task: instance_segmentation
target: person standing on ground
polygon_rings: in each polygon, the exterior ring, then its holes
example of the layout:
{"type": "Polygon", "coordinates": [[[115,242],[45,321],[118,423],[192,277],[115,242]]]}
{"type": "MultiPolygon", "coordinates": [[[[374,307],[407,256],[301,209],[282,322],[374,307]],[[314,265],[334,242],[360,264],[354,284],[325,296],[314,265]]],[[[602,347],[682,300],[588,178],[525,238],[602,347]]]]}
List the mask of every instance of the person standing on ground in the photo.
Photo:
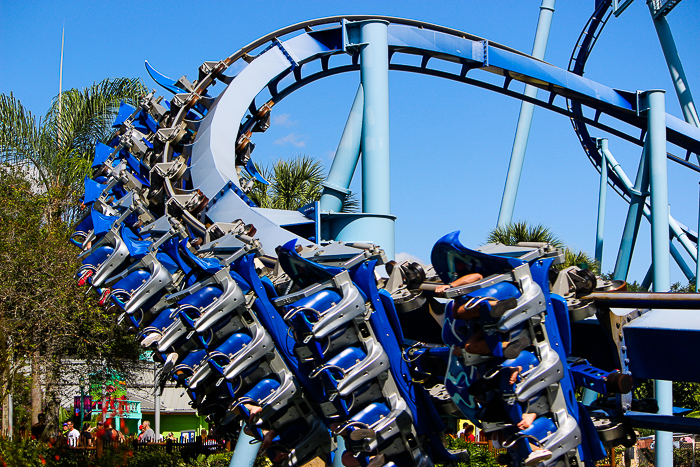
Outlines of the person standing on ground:
{"type": "Polygon", "coordinates": [[[72,420],[67,423],[67,432],[66,436],[69,446],[76,447],[78,443],[80,436],[80,432],[74,428],[72,420]]]}
{"type": "Polygon", "coordinates": [[[87,447],[92,446],[93,442],[93,436],[90,430],[90,424],[87,422],[85,422],[82,427],[82,431],[80,434],[79,445],[87,447]]]}
{"type": "Polygon", "coordinates": [[[46,418],[44,413],[40,413],[38,416],[38,422],[31,426],[31,435],[33,439],[39,440],[42,436],[44,432],[46,427],[45,422],[46,418]]]}
{"type": "Polygon", "coordinates": [[[141,437],[141,442],[144,443],[152,443],[156,441],[155,432],[151,429],[149,421],[143,421],[144,431],[141,437]]]}

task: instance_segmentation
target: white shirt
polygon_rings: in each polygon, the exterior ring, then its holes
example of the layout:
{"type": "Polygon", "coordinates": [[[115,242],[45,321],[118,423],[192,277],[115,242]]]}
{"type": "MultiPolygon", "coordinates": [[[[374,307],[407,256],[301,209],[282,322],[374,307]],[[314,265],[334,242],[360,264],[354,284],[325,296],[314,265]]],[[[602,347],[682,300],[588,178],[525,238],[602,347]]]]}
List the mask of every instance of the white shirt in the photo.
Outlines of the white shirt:
{"type": "Polygon", "coordinates": [[[73,447],[77,446],[80,435],[80,432],[75,428],[72,429],[72,430],[68,432],[67,436],[68,444],[73,447]]]}

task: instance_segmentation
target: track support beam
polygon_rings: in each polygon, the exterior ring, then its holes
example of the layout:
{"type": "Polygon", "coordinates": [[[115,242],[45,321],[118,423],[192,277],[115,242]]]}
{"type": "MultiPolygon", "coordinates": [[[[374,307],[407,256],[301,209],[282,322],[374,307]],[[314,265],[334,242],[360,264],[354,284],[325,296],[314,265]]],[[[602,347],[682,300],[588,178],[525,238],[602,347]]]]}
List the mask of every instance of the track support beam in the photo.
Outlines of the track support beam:
{"type": "MultiPolygon", "coordinates": [[[[534,111],[534,104],[527,102],[522,102],[507,176],[498,221],[498,226],[503,227],[512,222],[512,218],[528,140],[534,111]]],[[[540,9],[540,13],[533,47],[532,56],[539,59],[544,59],[555,4],[555,0],[543,0],[540,9]]],[[[536,99],[537,93],[537,88],[527,84],[524,91],[525,96],[536,99]]]]}
{"type": "Polygon", "coordinates": [[[349,187],[360,156],[364,106],[364,94],[362,85],[360,83],[354,100],[342,135],[327,178],[323,185],[323,190],[320,202],[320,209],[325,212],[341,212],[345,198],[349,192],[349,187]]]}
{"type": "Polygon", "coordinates": [[[604,138],[597,141],[598,146],[601,151],[601,172],[599,192],[599,199],[597,223],[595,254],[595,258],[602,270],[602,266],[604,239],[605,213],[606,207],[608,172],[608,162],[605,154],[608,146],[608,140],[604,138]]]}
{"type": "MultiPolygon", "coordinates": [[[[665,90],[652,90],[645,93],[646,101],[648,108],[647,114],[648,128],[647,145],[650,174],[652,226],[652,244],[653,288],[654,292],[667,292],[670,288],[670,253],[668,236],[669,232],[668,186],[666,153],[665,90]]],[[[672,433],[656,431],[656,466],[661,467],[671,467],[673,463],[672,433]]],[[[655,392],[660,415],[672,415],[672,383],[669,381],[655,380],[655,392]]]]}
{"type": "Polygon", "coordinates": [[[379,245],[390,259],[394,259],[395,241],[395,230],[394,219],[390,214],[390,161],[389,138],[389,93],[388,72],[389,68],[388,31],[388,22],[381,20],[368,20],[348,24],[347,28],[359,28],[359,44],[354,44],[360,48],[360,75],[364,98],[361,141],[362,163],[362,214],[374,214],[370,216],[363,216],[350,228],[344,229],[337,240],[367,241],[379,245]]]}

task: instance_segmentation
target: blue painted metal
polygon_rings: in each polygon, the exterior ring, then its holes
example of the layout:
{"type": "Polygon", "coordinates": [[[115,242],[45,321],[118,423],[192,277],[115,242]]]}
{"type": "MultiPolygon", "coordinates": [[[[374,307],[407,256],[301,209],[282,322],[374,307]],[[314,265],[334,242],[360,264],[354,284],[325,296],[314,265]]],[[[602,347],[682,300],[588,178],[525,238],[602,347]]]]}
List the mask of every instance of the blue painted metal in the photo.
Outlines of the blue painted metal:
{"type": "MultiPolygon", "coordinates": [[[[623,328],[630,368],[634,377],[650,379],[655,378],[676,381],[700,382],[700,373],[694,370],[694,364],[689,365],[688,359],[679,356],[684,354],[690,343],[697,342],[700,335],[700,314],[689,306],[685,309],[663,309],[661,304],[658,307],[633,320],[623,328]]],[[[670,409],[664,413],[671,414],[670,409]]],[[[697,301],[693,306],[697,307],[697,301]]]]}
{"type": "Polygon", "coordinates": [[[598,213],[597,220],[595,258],[602,270],[602,263],[604,240],[605,212],[606,208],[607,189],[608,177],[608,162],[606,156],[605,156],[608,144],[608,139],[599,139],[598,143],[602,153],[601,171],[599,191],[598,213]]]}
{"type": "MultiPolygon", "coordinates": [[[[498,221],[498,226],[503,227],[511,223],[519,184],[534,110],[534,105],[528,102],[522,102],[506,180],[498,221]]],[[[543,0],[540,9],[540,13],[533,47],[532,56],[538,59],[544,59],[555,4],[555,0],[543,0]]],[[[526,85],[524,93],[527,97],[537,98],[537,87],[526,85]]]]}
{"type": "Polygon", "coordinates": [[[634,191],[630,193],[630,202],[615,267],[613,274],[613,278],[617,280],[626,280],[629,271],[629,267],[634,249],[641,220],[644,210],[649,181],[647,158],[648,143],[646,143],[642,152],[634,187],[634,191]]]}
{"type": "MultiPolygon", "coordinates": [[[[361,145],[363,157],[362,164],[362,213],[390,215],[390,161],[389,138],[389,100],[387,22],[381,21],[367,21],[356,24],[359,28],[361,77],[364,96],[361,145]]],[[[365,235],[374,243],[382,246],[388,258],[394,259],[394,221],[386,218],[370,218],[363,222],[367,229],[365,235]]]]}
{"type": "Polygon", "coordinates": [[[686,278],[689,282],[693,282],[695,279],[695,275],[694,273],[671,240],[669,246],[671,255],[681,269],[684,274],[686,278]]]}
{"type": "MultiPolygon", "coordinates": [[[[354,23],[347,27],[331,28],[301,34],[283,43],[277,40],[249,64],[211,109],[219,115],[202,122],[195,147],[202,141],[204,148],[198,154],[196,147],[189,167],[192,180],[184,179],[187,188],[202,188],[210,200],[204,212],[185,212],[189,208],[179,203],[188,196],[173,190],[183,184],[179,174],[165,180],[167,202],[177,208],[165,212],[172,213],[173,227],[184,219],[187,226],[180,225],[182,238],[162,245],[158,237],[169,229],[145,227],[137,239],[135,208],[148,221],[148,208],[141,205],[121,178],[116,184],[105,177],[96,180],[89,198],[94,213],[119,219],[102,234],[110,235],[109,243],[84,254],[92,263],[83,266],[89,273],[113,255],[106,250],[116,251],[120,245],[127,252],[118,266],[122,272],[106,281],[125,288],[135,287],[139,277],[146,278],[139,262],[154,256],[164,260],[170,273],[179,265],[185,278],[184,284],[169,284],[177,292],[167,299],[170,305],[153,310],[153,301],[161,296],[154,292],[150,304],[126,317],[138,327],[143,346],[156,345],[159,360],[167,360],[166,368],[178,370],[171,376],[188,386],[193,405],[202,412],[218,417],[234,399],[236,404],[246,403],[244,398],[253,395],[264,410],[261,414],[276,430],[277,440],[288,448],[294,448],[299,462],[327,454],[330,446],[327,428],[320,424],[319,413],[325,417],[324,424],[332,414],[354,417],[349,420],[372,421],[370,415],[382,413],[390,419],[391,413],[402,414],[395,419],[407,451],[416,452],[412,446],[416,442],[420,451],[425,448],[431,460],[436,453],[449,458],[436,435],[442,430],[432,396],[413,370],[413,351],[424,352],[402,336],[401,323],[410,323],[412,317],[401,316],[408,308],[398,309],[399,304],[405,305],[387,289],[382,289],[373,272],[374,262],[367,259],[379,257],[374,250],[359,250],[361,253],[351,257],[356,261],[348,270],[338,266],[340,255],[331,251],[340,245],[318,247],[307,241],[303,245],[312,248],[295,248],[301,246],[301,239],[283,229],[285,225],[303,228],[309,233],[313,221],[296,212],[284,212],[254,208],[236,184],[235,171],[237,162],[223,159],[236,150],[226,146],[237,143],[242,134],[218,135],[224,124],[237,123],[245,118],[245,111],[257,114],[254,100],[255,92],[268,85],[274,100],[276,83],[292,71],[297,82],[303,81],[302,68],[309,60],[322,59],[322,67],[327,68],[329,54],[357,51],[369,53],[377,42],[363,40],[363,27],[378,24],[383,26],[389,51],[425,55],[420,69],[427,71],[428,58],[439,58],[463,64],[461,77],[465,83],[477,81],[465,78],[470,68],[488,65],[488,71],[505,74],[505,88],[514,76],[529,84],[544,86],[554,93],[581,99],[602,112],[638,127],[652,122],[657,135],[648,130],[647,162],[651,157],[652,145],[655,149],[652,163],[658,164],[665,160],[666,155],[657,146],[662,141],[657,133],[667,133],[663,122],[663,106],[653,105],[648,120],[637,114],[646,110],[632,94],[617,92],[500,46],[494,46],[472,37],[456,35],[445,28],[421,28],[421,24],[392,24],[387,27],[376,20],[354,23]],[[233,349],[236,355],[274,355],[274,373],[266,374],[266,387],[278,387],[276,403],[259,400],[273,394],[255,390],[260,381],[222,380],[214,384],[220,373],[209,374],[215,364],[227,359],[235,366],[242,365],[235,373],[222,369],[224,375],[239,375],[245,368],[251,371],[244,376],[253,378],[253,370],[269,371],[242,358],[236,362],[238,357],[217,355],[227,349],[227,338],[246,339],[246,350],[233,349]],[[214,222],[224,231],[234,225],[232,219],[242,219],[258,228],[254,249],[235,260],[216,254],[217,245],[240,248],[249,240],[246,235],[231,231],[221,238],[214,222]],[[363,378],[368,374],[350,369],[353,359],[341,362],[337,358],[349,345],[362,350],[355,355],[364,361],[372,344],[379,363],[372,369],[378,373],[363,378]],[[331,320],[334,325],[348,325],[348,328],[330,329],[309,342],[305,333],[304,322],[313,328],[320,322],[332,323],[323,313],[343,311],[340,316],[347,321],[331,320]],[[207,290],[216,290],[220,297],[228,297],[220,302],[232,305],[224,311],[210,300],[191,307],[207,290]],[[275,246],[287,240],[286,246],[276,249],[296,257],[294,264],[281,258],[277,263],[287,275],[273,271],[275,246]],[[343,399],[351,392],[353,398],[340,401],[334,398],[341,380],[353,373],[348,380],[359,385],[341,396],[343,399]],[[233,306],[232,295],[225,295],[219,286],[232,280],[241,286],[238,302],[233,306]],[[313,300],[331,290],[343,290],[340,298],[322,307],[313,300]],[[106,206],[104,192],[111,189],[123,205],[106,206]],[[392,384],[370,390],[370,394],[360,394],[368,388],[362,384],[381,381],[392,384]],[[205,236],[209,246],[198,247],[194,236],[205,236]],[[316,366],[323,362],[336,363],[344,370],[316,366]],[[210,320],[213,324],[207,327],[218,334],[204,335],[204,325],[210,320]],[[300,440],[299,435],[314,434],[316,440],[300,440]],[[284,290],[306,289],[276,298],[284,290]],[[315,367],[323,378],[315,379],[309,375],[315,367]],[[304,414],[289,425],[287,417],[304,414]],[[154,339],[165,332],[169,338],[154,339]],[[187,335],[192,327],[197,335],[187,335]],[[336,385],[334,389],[318,382],[336,385]],[[236,318],[228,319],[234,309],[236,318]],[[432,434],[426,442],[423,434],[432,434]],[[344,32],[350,32],[346,42],[344,32]]],[[[547,441],[556,455],[568,453],[567,461],[580,461],[583,465],[600,457],[601,447],[585,408],[573,399],[574,382],[565,361],[573,350],[567,299],[549,294],[550,267],[556,254],[529,260],[519,259],[520,250],[502,250],[503,257],[462,248],[445,249],[445,238],[435,246],[445,254],[441,261],[433,261],[442,276],[459,274],[467,259],[470,266],[479,267],[487,278],[467,294],[468,297],[516,298],[520,309],[503,316],[496,324],[490,315],[492,304],[485,302],[480,306],[478,319],[493,356],[501,354],[505,340],[530,335],[533,339],[524,352],[540,363],[530,376],[523,374],[516,392],[528,387],[533,391],[510,407],[513,409],[507,416],[517,422],[527,398],[546,386],[550,395],[557,392],[555,399],[548,401],[555,416],[542,418],[541,423],[556,431],[547,441]],[[509,295],[500,292],[513,287],[528,293],[509,295]],[[533,388],[542,381],[545,385],[538,389],[533,388]],[[557,437],[563,442],[555,447],[557,437]]],[[[388,199],[367,197],[369,201],[386,201],[386,213],[368,212],[344,217],[339,213],[325,214],[330,232],[349,232],[350,240],[368,240],[377,243],[376,237],[367,239],[367,230],[390,226],[393,233],[393,217],[388,213],[388,199]]],[[[464,353],[449,357],[449,348],[439,347],[441,364],[434,376],[452,389],[461,384],[462,372],[476,370],[473,360],[464,353]],[[443,379],[444,368],[450,358],[464,367],[443,379]]],[[[652,210],[655,246],[672,231],[688,250],[689,238],[668,214],[659,214],[658,205],[652,210]],[[665,231],[658,224],[666,222],[665,231]]],[[[668,135],[690,150],[699,143],[691,137],[694,133],[667,116],[668,135]],[[675,124],[680,131],[670,129],[675,124]]],[[[666,172],[654,166],[650,171],[645,168],[649,163],[642,163],[642,171],[651,172],[655,202],[662,198],[666,172]]],[[[465,327],[465,320],[456,320],[450,309],[445,313],[450,321],[448,331],[452,330],[455,338],[465,327]]],[[[119,163],[124,176],[136,177],[140,171],[140,161],[119,163]]],[[[472,373],[477,383],[484,370],[493,369],[502,363],[497,357],[485,357],[489,361],[472,373]]],[[[675,329],[653,329],[663,340],[681,340],[675,329]]],[[[647,331],[642,320],[628,333],[632,342],[647,331]]],[[[82,232],[97,237],[97,225],[91,217],[78,226],[88,232],[93,223],[92,233],[82,232]]],[[[321,237],[319,220],[322,215],[317,203],[314,208],[315,236],[321,237]]],[[[120,294],[122,309],[131,306],[134,297],[120,294]]],[[[425,465],[425,458],[400,459],[408,464],[425,465]]],[[[658,417],[655,427],[670,427],[668,418],[658,417]]],[[[625,175],[613,159],[609,158],[614,174],[625,175]]],[[[504,390],[494,397],[512,397],[513,387],[504,390]]],[[[513,448],[513,454],[520,457],[520,463],[528,453],[513,448]]],[[[164,163],[172,160],[170,152],[158,155],[164,163]]],[[[476,410],[464,409],[478,421],[480,414],[476,410]]],[[[204,83],[214,78],[201,74],[198,83],[204,83]]],[[[361,455],[356,444],[349,443],[348,449],[361,455]]],[[[158,166],[151,174],[167,177],[158,166]]],[[[149,124],[140,127],[143,131],[156,132],[149,124]]],[[[196,92],[200,96],[207,88],[198,84],[196,92]]],[[[658,315],[667,325],[672,315],[658,315]]],[[[227,423],[237,419],[231,412],[226,415],[227,423]]],[[[225,429],[230,433],[237,431],[234,423],[225,429]]],[[[552,103],[555,94],[550,95],[550,104],[544,106],[556,110],[552,103]]],[[[370,458],[362,453],[361,460],[364,466],[370,458]]],[[[635,193],[643,198],[646,185],[635,193]]],[[[627,179],[626,192],[634,192],[627,179]]],[[[506,90],[501,92],[518,97],[517,93],[506,90]]],[[[369,104],[363,108],[364,117],[368,115],[369,104]]],[[[439,332],[434,343],[441,345],[439,332]]],[[[446,391],[461,396],[460,390],[446,391]]],[[[386,163],[388,181],[388,159],[379,159],[386,163]]],[[[384,432],[396,436],[394,429],[384,432]]],[[[660,371],[653,376],[666,376],[660,371]]],[[[376,131],[388,138],[388,133],[376,131]]]]}
{"type": "MultiPolygon", "coordinates": [[[[681,106],[685,121],[697,127],[700,126],[700,122],[686,75],[685,74],[671,31],[667,21],[665,15],[660,15],[653,19],[654,26],[667,63],[674,87],[681,106]]],[[[653,17],[654,10],[653,3],[649,2],[648,4],[653,17]]]]}
{"type": "MultiPolygon", "coordinates": [[[[696,263],[696,269],[695,286],[695,290],[698,291],[700,290],[700,254],[699,252],[696,263]]],[[[698,222],[698,227],[700,231],[700,217],[699,215],[698,222]]]]}
{"type": "MultiPolygon", "coordinates": [[[[669,230],[668,215],[668,185],[666,155],[665,106],[664,91],[654,90],[645,93],[648,105],[648,147],[651,196],[652,230],[652,262],[654,274],[653,285],[654,292],[667,292],[670,288],[670,270],[668,234],[669,230]]],[[[672,433],[656,431],[656,464],[661,467],[669,467],[673,466],[672,433]]],[[[660,415],[672,415],[672,383],[669,381],[655,380],[655,392],[660,415]]]]}
{"type": "Polygon", "coordinates": [[[670,270],[668,237],[669,233],[668,184],[666,154],[665,107],[664,92],[655,90],[646,92],[649,107],[648,114],[648,155],[650,178],[652,226],[652,253],[654,269],[654,292],[664,292],[670,290],[670,270]]]}
{"type": "Polygon", "coordinates": [[[359,85],[344,129],[327,178],[323,185],[324,186],[320,206],[321,210],[328,212],[340,212],[347,193],[360,156],[361,145],[364,96],[362,85],[359,85]]]}

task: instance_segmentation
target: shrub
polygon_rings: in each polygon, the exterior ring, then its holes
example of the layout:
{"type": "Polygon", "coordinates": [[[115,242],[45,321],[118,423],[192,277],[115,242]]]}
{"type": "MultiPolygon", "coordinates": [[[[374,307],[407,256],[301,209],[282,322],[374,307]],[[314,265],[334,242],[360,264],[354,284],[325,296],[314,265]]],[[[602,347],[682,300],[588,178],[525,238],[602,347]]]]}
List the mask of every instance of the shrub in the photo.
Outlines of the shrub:
{"type": "Polygon", "coordinates": [[[0,464],[4,467],[23,467],[27,466],[38,467],[43,467],[46,463],[48,449],[47,445],[35,440],[23,438],[12,440],[4,438],[0,438],[0,464]]]}

